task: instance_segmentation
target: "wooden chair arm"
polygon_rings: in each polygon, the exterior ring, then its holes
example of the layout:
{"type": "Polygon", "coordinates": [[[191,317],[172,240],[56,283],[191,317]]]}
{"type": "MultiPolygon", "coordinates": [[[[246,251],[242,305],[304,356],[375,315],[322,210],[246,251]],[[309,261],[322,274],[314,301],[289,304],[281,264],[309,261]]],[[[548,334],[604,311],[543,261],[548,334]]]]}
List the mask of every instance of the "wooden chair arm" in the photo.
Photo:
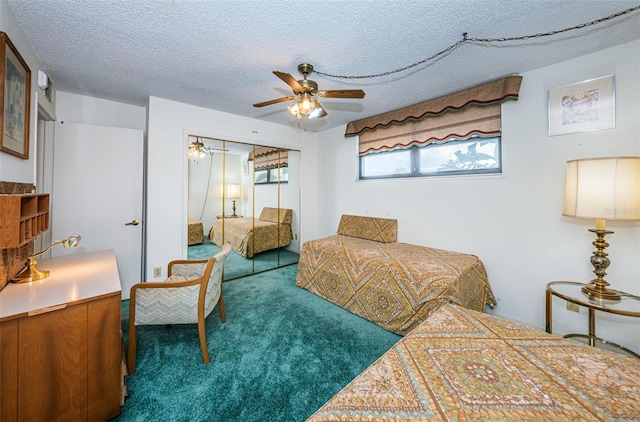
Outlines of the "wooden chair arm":
{"type": "Polygon", "coordinates": [[[167,275],[170,276],[172,275],[172,268],[174,265],[195,264],[206,264],[208,261],[208,259],[202,259],[198,260],[174,260],[169,262],[168,264],[167,271],[167,275]]]}
{"type": "Polygon", "coordinates": [[[134,298],[135,292],[139,289],[144,289],[151,288],[149,289],[158,288],[175,288],[186,287],[203,283],[202,282],[202,278],[197,278],[188,280],[181,281],[159,282],[150,282],[138,283],[132,286],[130,292],[130,296],[134,298]]]}

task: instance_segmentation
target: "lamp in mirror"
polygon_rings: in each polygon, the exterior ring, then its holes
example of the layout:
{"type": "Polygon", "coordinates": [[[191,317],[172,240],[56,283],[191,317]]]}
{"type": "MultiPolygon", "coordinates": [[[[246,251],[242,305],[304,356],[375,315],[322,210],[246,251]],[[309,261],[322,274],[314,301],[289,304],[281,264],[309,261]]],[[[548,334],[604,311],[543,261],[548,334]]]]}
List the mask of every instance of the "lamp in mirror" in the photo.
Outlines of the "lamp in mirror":
{"type": "Polygon", "coordinates": [[[612,289],[604,277],[610,261],[605,250],[609,245],[605,240],[605,236],[614,232],[606,230],[606,220],[633,221],[640,221],[640,157],[606,157],[598,158],[572,160],[567,162],[565,184],[563,215],[571,217],[590,219],[596,220],[596,228],[588,230],[596,234],[596,240],[592,243],[596,248],[591,257],[591,261],[596,277],[586,286],[582,290],[588,297],[616,301],[621,299],[617,290],[612,289]]]}
{"type": "Polygon", "coordinates": [[[226,185],[227,197],[232,200],[232,213],[231,217],[237,217],[236,210],[236,200],[240,198],[240,185],[238,184],[228,184],[226,185]]]}
{"type": "Polygon", "coordinates": [[[236,200],[241,197],[241,187],[239,184],[235,184],[231,183],[232,184],[221,185],[220,194],[221,192],[221,198],[225,199],[224,198],[232,200],[232,208],[233,214],[229,217],[239,217],[236,213],[236,200]]]}
{"type": "Polygon", "coordinates": [[[76,247],[79,243],[82,237],[78,234],[73,234],[66,239],[54,242],[54,243],[44,250],[30,256],[26,267],[17,275],[11,279],[11,282],[16,283],[23,283],[41,280],[50,276],[50,271],[46,270],[40,270],[36,268],[38,261],[34,258],[46,253],[54,247],[58,245],[63,245],[65,248],[76,247]]]}

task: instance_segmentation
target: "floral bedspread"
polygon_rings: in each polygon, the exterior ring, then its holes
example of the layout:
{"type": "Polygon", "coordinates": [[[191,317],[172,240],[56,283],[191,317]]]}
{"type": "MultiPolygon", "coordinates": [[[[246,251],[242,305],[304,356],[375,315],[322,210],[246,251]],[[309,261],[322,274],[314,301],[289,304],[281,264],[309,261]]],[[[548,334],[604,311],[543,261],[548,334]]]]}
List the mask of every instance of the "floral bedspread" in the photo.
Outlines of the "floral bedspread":
{"type": "Polygon", "coordinates": [[[483,263],[477,256],[397,242],[385,243],[343,235],[336,235],[304,243],[299,260],[296,284],[396,334],[404,335],[428,317],[429,313],[445,303],[455,303],[482,312],[487,304],[494,305],[496,301],[491,290],[483,263]]]}
{"type": "Polygon", "coordinates": [[[333,421],[543,421],[588,421],[640,420],[640,360],[595,348],[448,303],[442,306],[312,415],[308,422],[333,421]]]}

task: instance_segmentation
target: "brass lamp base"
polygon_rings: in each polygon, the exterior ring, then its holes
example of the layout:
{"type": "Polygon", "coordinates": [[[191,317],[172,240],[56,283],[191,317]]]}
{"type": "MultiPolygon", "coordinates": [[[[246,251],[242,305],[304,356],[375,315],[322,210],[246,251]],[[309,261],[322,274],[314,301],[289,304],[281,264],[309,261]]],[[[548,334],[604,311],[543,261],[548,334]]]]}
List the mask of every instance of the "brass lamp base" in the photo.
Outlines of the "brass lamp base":
{"type": "Polygon", "coordinates": [[[621,296],[617,291],[610,289],[605,286],[600,285],[593,283],[591,283],[581,289],[583,293],[587,294],[589,297],[607,300],[616,301],[621,300],[621,296]]]}
{"type": "Polygon", "coordinates": [[[236,210],[236,201],[234,200],[232,200],[232,212],[233,212],[231,216],[232,217],[237,217],[236,210]]]}
{"type": "Polygon", "coordinates": [[[50,271],[46,270],[40,270],[36,268],[37,261],[32,257],[30,257],[29,262],[26,268],[17,275],[10,280],[13,283],[25,283],[40,280],[46,278],[50,275],[50,271]]]}
{"type": "Polygon", "coordinates": [[[603,229],[589,229],[589,231],[596,234],[596,240],[592,243],[596,248],[591,257],[591,264],[593,265],[596,278],[592,280],[590,284],[582,288],[582,292],[586,294],[591,298],[615,301],[621,300],[620,294],[615,290],[608,288],[609,284],[604,278],[607,269],[610,263],[608,256],[605,250],[609,245],[605,239],[605,235],[614,233],[603,229]]]}

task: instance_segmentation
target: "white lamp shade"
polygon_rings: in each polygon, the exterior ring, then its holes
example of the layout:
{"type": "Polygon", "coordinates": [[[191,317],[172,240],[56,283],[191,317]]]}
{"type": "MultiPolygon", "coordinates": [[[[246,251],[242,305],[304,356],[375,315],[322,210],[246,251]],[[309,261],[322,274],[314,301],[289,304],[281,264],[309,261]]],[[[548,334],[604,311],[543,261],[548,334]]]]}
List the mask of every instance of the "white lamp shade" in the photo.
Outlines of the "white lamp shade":
{"type": "Polygon", "coordinates": [[[227,198],[232,199],[236,199],[240,198],[240,185],[238,184],[227,184],[227,198]]]}
{"type": "Polygon", "coordinates": [[[601,220],[620,220],[635,221],[640,220],[640,157],[611,157],[574,160],[567,161],[563,215],[573,217],[601,220]]]}

